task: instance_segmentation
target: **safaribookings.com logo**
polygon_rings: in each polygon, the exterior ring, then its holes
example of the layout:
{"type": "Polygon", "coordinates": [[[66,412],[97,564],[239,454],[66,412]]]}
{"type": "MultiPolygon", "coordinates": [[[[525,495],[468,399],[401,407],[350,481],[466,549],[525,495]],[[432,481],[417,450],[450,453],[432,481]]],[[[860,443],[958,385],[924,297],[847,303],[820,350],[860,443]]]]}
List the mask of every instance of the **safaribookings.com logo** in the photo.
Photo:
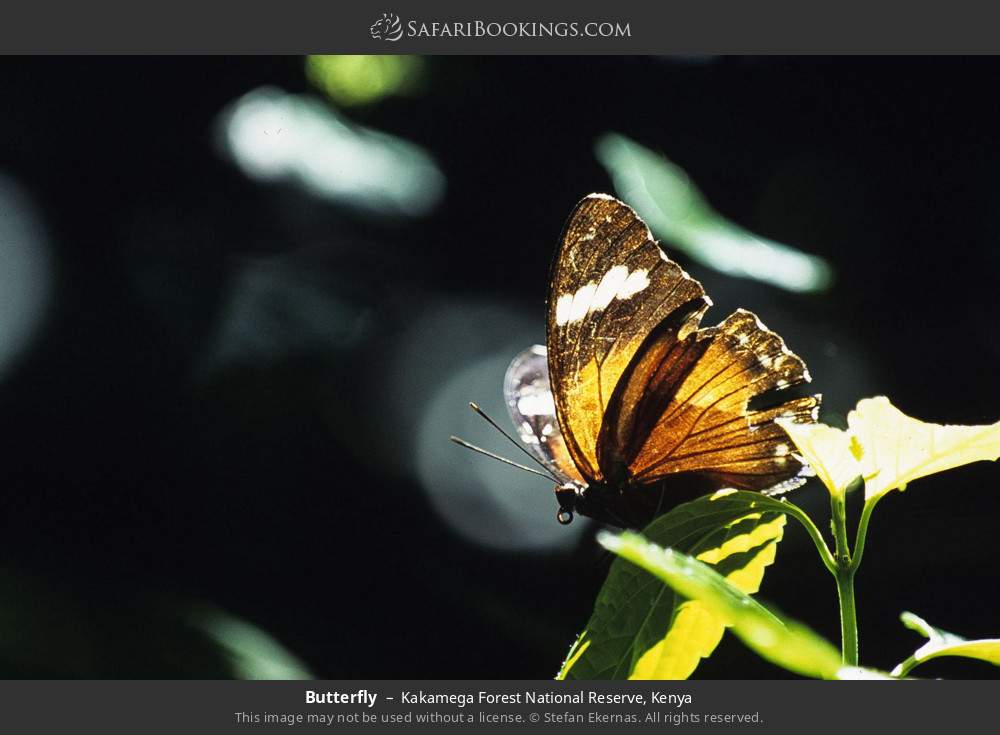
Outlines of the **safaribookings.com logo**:
{"type": "Polygon", "coordinates": [[[567,21],[539,22],[490,22],[479,20],[470,21],[426,22],[411,20],[404,25],[397,14],[385,13],[369,27],[372,39],[394,42],[401,39],[404,35],[408,38],[499,38],[631,38],[630,23],[621,21],[587,22],[567,21]]]}
{"type": "Polygon", "coordinates": [[[390,13],[383,13],[382,17],[370,27],[371,37],[376,40],[397,41],[402,37],[403,31],[402,24],[398,15],[390,13]]]}

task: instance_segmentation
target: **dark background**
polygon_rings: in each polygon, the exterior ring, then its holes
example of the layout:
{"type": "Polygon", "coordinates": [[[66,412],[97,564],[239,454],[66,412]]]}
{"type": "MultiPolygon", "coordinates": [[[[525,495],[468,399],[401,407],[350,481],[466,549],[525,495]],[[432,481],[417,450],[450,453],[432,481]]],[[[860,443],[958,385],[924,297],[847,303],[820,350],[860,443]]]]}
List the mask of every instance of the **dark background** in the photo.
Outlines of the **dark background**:
{"type": "MultiPolygon", "coordinates": [[[[905,412],[932,422],[981,423],[1000,419],[997,373],[1000,269],[1000,101],[993,92],[1000,61],[982,58],[429,58],[420,92],[343,111],[347,119],[416,142],[432,155],[447,179],[444,198],[426,218],[384,218],[310,195],[291,185],[250,180],[219,150],[218,115],[232,101],[263,84],[314,95],[300,58],[64,58],[0,61],[0,171],[30,196],[49,242],[50,297],[30,343],[0,375],[0,674],[7,676],[164,677],[233,675],[229,660],[181,611],[209,605],[269,632],[320,678],[550,678],[587,617],[608,565],[588,530],[569,544],[501,549],[480,543],[443,521],[405,456],[433,383],[497,346],[490,337],[506,329],[501,316],[459,335],[414,326],[429,304],[467,305],[472,321],[483,303],[514,312],[541,339],[549,260],[565,216],[584,193],[614,189],[593,153],[594,140],[607,130],[625,134],[682,166],[721,213],[753,231],[829,259],[838,279],[825,295],[797,295],[712,273],[677,255],[716,300],[708,324],[740,305],[756,310],[806,360],[834,424],[863,396],[886,393],[905,412]],[[236,298],[249,274],[265,274],[249,301],[236,298]]],[[[875,514],[858,586],[862,662],[891,668],[921,642],[896,619],[905,608],[968,638],[1000,635],[997,580],[1000,468],[982,463],[922,480],[884,500],[875,514]]],[[[835,590],[804,533],[790,524],[762,595],[835,641],[838,636],[835,590]]],[[[784,676],[728,637],[697,675],[728,678],[784,676]]],[[[812,483],[794,496],[826,526],[825,490],[812,483]]],[[[928,664],[925,675],[994,676],[991,666],[928,664]]],[[[541,482],[533,514],[554,525],[554,500],[541,482]]],[[[442,426],[441,443],[468,420],[456,401],[454,430],[442,426]]],[[[497,524],[486,508],[472,523],[497,524]]]]}

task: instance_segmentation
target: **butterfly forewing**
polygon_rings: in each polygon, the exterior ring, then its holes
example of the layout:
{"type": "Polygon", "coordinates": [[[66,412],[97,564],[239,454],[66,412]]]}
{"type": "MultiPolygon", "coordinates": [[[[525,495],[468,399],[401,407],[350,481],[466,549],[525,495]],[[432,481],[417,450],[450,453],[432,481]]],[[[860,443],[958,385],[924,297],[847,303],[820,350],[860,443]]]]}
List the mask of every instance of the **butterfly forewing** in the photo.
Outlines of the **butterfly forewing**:
{"type": "Polygon", "coordinates": [[[700,284],[663,255],[646,226],[630,207],[606,195],[590,195],[578,204],[567,223],[553,268],[549,293],[547,327],[548,364],[559,425],[570,456],[586,481],[605,480],[598,458],[598,442],[605,411],[621,376],[653,329],[680,309],[687,315],[700,313],[709,303],[700,284]]]}

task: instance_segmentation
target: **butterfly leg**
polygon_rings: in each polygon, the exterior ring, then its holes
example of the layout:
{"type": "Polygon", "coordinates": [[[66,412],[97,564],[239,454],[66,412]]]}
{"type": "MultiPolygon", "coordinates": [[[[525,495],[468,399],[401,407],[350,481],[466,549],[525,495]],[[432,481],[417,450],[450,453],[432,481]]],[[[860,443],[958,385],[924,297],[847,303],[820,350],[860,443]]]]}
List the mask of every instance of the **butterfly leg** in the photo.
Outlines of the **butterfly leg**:
{"type": "Polygon", "coordinates": [[[666,489],[665,485],[661,483],[661,490],[660,495],[655,512],[654,513],[654,518],[659,516],[660,512],[662,508],[666,489]]]}
{"type": "Polygon", "coordinates": [[[614,523],[619,527],[623,529],[626,529],[630,527],[630,524],[609,508],[605,510],[607,514],[614,523]]]}

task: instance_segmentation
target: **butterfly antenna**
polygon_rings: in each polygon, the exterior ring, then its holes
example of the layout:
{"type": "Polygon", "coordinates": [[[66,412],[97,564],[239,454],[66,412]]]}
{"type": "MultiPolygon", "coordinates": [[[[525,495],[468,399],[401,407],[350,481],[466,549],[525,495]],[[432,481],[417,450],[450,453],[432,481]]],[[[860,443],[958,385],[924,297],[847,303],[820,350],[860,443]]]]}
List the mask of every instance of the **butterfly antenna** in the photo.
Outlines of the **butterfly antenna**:
{"type": "Polygon", "coordinates": [[[519,442],[512,437],[491,418],[474,402],[470,402],[470,408],[490,424],[494,428],[504,436],[510,443],[527,456],[534,462],[548,472],[549,468],[536,457],[532,454],[519,442]]]}
{"type": "Polygon", "coordinates": [[[455,436],[451,436],[450,440],[458,445],[525,471],[545,478],[559,484],[558,480],[550,474],[544,473],[513,461],[488,451],[482,448],[472,444],[455,436]]]}

